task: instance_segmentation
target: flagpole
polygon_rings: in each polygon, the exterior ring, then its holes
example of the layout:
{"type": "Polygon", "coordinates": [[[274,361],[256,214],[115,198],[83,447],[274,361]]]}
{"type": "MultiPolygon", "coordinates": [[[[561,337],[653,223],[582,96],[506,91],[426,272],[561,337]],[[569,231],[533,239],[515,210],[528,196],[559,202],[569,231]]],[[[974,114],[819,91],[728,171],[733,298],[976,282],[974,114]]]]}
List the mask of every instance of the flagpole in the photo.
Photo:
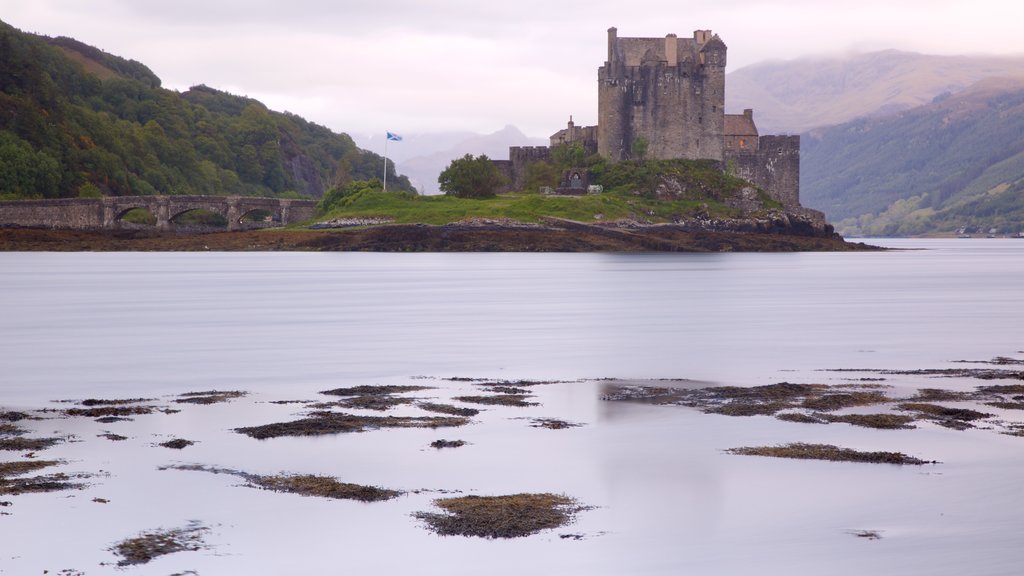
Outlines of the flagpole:
{"type": "Polygon", "coordinates": [[[383,192],[386,192],[387,180],[387,145],[389,140],[387,132],[385,137],[384,156],[384,165],[383,188],[383,192]]]}

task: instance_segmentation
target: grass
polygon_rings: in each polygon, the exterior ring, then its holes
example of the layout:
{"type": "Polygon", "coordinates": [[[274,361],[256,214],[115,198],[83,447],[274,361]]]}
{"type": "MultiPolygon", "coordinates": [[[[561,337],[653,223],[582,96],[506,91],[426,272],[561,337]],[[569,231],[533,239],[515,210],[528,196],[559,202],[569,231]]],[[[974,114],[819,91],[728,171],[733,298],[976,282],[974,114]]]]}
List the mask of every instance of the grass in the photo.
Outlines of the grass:
{"type": "Polygon", "coordinates": [[[570,523],[576,513],[585,509],[573,499],[563,495],[543,494],[519,494],[499,496],[468,496],[435,500],[434,505],[442,509],[442,513],[428,512],[417,512],[414,516],[425,522],[432,531],[444,536],[473,536],[487,538],[514,538],[528,536],[544,530],[560,527],[570,523]]]}
{"type": "Polygon", "coordinates": [[[823,444],[793,443],[787,445],[775,446],[749,447],[732,448],[725,451],[732,454],[785,458],[866,463],[877,463],[907,465],[921,465],[935,462],[922,460],[897,452],[865,452],[823,444]]]}
{"type": "Polygon", "coordinates": [[[264,439],[285,436],[311,436],[344,433],[361,432],[372,429],[393,428],[433,428],[461,426],[470,423],[468,418],[455,416],[435,417],[361,416],[343,413],[323,412],[314,412],[310,417],[288,422],[273,423],[259,426],[237,428],[233,431],[258,439],[264,439]]]}
{"type": "Polygon", "coordinates": [[[515,394],[499,394],[490,396],[474,395],[462,396],[454,397],[454,400],[462,402],[486,405],[496,405],[516,407],[526,407],[539,405],[538,403],[525,400],[526,396],[515,394]]]}
{"type": "Polygon", "coordinates": [[[136,537],[124,540],[115,545],[111,550],[122,558],[118,563],[120,567],[144,564],[157,557],[177,552],[199,550],[203,548],[202,535],[208,529],[198,524],[192,524],[188,527],[169,530],[157,530],[145,532],[136,537]]]}
{"type": "Polygon", "coordinates": [[[624,191],[574,197],[516,193],[504,194],[489,199],[465,199],[445,195],[425,196],[411,196],[398,192],[367,192],[354,196],[341,207],[336,207],[318,219],[327,220],[338,218],[388,218],[399,224],[419,223],[437,225],[448,224],[468,219],[512,220],[524,223],[540,223],[544,217],[555,217],[586,222],[642,219],[657,223],[671,222],[676,218],[701,214],[722,217],[738,216],[739,212],[712,198],[660,200],[624,191]]]}

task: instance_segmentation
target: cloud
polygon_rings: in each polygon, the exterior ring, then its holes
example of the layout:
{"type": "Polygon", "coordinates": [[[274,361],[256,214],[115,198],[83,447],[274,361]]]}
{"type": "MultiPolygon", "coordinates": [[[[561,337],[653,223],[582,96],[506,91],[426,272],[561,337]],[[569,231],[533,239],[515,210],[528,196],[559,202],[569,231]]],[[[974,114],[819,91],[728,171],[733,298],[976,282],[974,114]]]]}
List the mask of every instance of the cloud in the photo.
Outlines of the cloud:
{"type": "Polygon", "coordinates": [[[562,126],[570,113],[581,125],[596,121],[596,70],[604,61],[607,27],[616,26],[622,36],[688,35],[696,28],[715,30],[728,44],[731,70],[762,60],[848,52],[852,48],[870,49],[893,48],[939,53],[1020,51],[1013,8],[998,0],[976,0],[971,3],[925,0],[873,0],[820,2],[816,0],[719,0],[713,3],[686,0],[582,1],[520,0],[513,4],[464,0],[425,3],[420,0],[174,0],[6,0],[4,19],[17,27],[49,35],[67,35],[149,65],[170,88],[182,89],[201,83],[258,98],[277,110],[283,108],[340,131],[378,132],[384,129],[427,131],[465,129],[489,133],[511,122],[531,135],[545,136],[562,126]]]}

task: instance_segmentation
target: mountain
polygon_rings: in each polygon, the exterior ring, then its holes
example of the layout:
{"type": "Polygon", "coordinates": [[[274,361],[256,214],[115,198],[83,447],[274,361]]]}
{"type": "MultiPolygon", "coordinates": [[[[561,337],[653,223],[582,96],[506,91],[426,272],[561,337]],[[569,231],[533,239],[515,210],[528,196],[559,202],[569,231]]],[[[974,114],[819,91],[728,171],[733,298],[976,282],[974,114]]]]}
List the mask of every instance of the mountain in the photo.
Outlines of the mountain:
{"type": "MultiPolygon", "coordinates": [[[[415,157],[430,154],[453,147],[465,140],[477,137],[479,134],[468,131],[455,131],[451,132],[411,133],[400,132],[401,142],[391,142],[387,150],[389,159],[399,162],[415,157]]],[[[385,134],[374,135],[358,134],[351,134],[352,138],[359,147],[371,151],[383,153],[385,134]]]]}
{"type": "MultiPolygon", "coordinates": [[[[439,194],[438,175],[455,159],[470,154],[477,156],[483,154],[492,159],[507,159],[509,146],[531,146],[548,145],[548,139],[526,137],[517,127],[509,125],[495,132],[487,134],[464,132],[431,133],[402,135],[402,142],[392,142],[388,149],[388,157],[395,161],[401,172],[407,175],[415,188],[425,194],[439,194]]],[[[363,147],[383,151],[382,135],[375,139],[365,136],[357,137],[356,141],[363,147]]]]}
{"type": "Polygon", "coordinates": [[[864,116],[897,112],[930,103],[933,99],[944,94],[954,94],[986,78],[999,77],[1024,77],[1024,57],[966,56],[938,56],[888,50],[839,58],[823,58],[765,62],[742,68],[727,75],[727,109],[737,111],[747,108],[755,109],[755,120],[761,133],[798,133],[815,128],[843,123],[864,116]]]}
{"type": "Polygon", "coordinates": [[[942,95],[929,104],[894,114],[873,116],[809,132],[802,137],[801,197],[804,205],[824,211],[840,233],[872,235],[909,235],[936,232],[952,232],[962,229],[986,232],[994,228],[1001,233],[1016,233],[1024,230],[1024,78],[985,79],[953,95],[942,95]]]}
{"type": "MultiPolygon", "coordinates": [[[[24,33],[0,21],[0,199],[148,194],[322,195],[326,188],[336,183],[379,176],[383,158],[358,148],[351,138],[287,113],[272,112],[259,102],[200,85],[182,93],[161,88],[161,80],[144,64],[115,56],[70,38],[52,38],[24,33]]],[[[412,189],[407,179],[393,176],[393,165],[389,180],[397,188],[412,189]]]]}

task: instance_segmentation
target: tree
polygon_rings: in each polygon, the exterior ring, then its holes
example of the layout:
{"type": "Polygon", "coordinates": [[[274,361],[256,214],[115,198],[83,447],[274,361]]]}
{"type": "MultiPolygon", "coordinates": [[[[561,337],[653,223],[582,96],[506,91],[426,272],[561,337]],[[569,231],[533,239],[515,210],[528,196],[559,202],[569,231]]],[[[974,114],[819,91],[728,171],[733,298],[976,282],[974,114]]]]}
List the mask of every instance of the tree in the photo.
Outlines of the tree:
{"type": "Polygon", "coordinates": [[[586,157],[586,150],[579,142],[558,145],[552,149],[551,156],[557,166],[563,169],[576,168],[582,166],[586,157]]]}
{"type": "Polygon", "coordinates": [[[383,184],[380,179],[375,178],[368,180],[352,181],[343,186],[334,187],[326,193],[318,204],[316,209],[319,214],[325,214],[333,209],[344,207],[351,203],[359,197],[369,193],[382,192],[383,188],[383,184]]]}
{"type": "Polygon", "coordinates": [[[525,176],[524,192],[537,193],[543,187],[557,188],[559,183],[559,172],[557,168],[549,162],[541,160],[541,161],[530,162],[526,167],[525,176]]]}
{"type": "Polygon", "coordinates": [[[485,155],[481,155],[475,158],[470,154],[466,154],[463,158],[453,160],[438,178],[440,189],[448,195],[465,198],[482,198],[493,197],[500,186],[504,185],[507,181],[492,161],[485,155]]]}
{"type": "Polygon", "coordinates": [[[633,141],[631,147],[631,159],[645,161],[649,146],[649,143],[647,139],[641,136],[637,136],[633,141]]]}

